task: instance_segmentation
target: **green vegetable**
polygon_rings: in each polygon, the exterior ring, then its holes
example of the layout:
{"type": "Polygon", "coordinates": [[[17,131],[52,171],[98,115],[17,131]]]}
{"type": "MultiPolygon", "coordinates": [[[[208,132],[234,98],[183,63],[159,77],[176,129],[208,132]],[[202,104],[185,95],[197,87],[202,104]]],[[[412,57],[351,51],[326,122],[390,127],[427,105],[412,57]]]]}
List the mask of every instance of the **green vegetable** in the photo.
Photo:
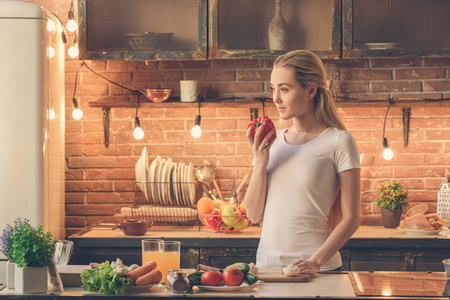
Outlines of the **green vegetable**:
{"type": "Polygon", "coordinates": [[[189,284],[186,294],[192,294],[193,292],[193,286],[198,285],[202,285],[201,280],[201,276],[206,272],[202,271],[197,271],[188,275],[187,278],[189,280],[189,284]]]}
{"type": "Polygon", "coordinates": [[[236,268],[243,272],[245,274],[251,269],[247,263],[235,263],[233,264],[228,266],[223,270],[226,271],[228,269],[232,268],[236,268]]]}
{"type": "Polygon", "coordinates": [[[258,276],[255,275],[250,273],[246,273],[248,274],[245,274],[245,279],[249,285],[251,285],[258,281],[259,280],[258,276]]]}
{"type": "Polygon", "coordinates": [[[125,277],[120,275],[113,271],[113,269],[108,261],[106,261],[101,264],[95,269],[88,269],[84,270],[81,274],[81,279],[83,284],[82,288],[89,291],[98,291],[104,294],[114,294],[119,295],[124,293],[125,286],[129,286],[133,285],[131,279],[125,277]]]}

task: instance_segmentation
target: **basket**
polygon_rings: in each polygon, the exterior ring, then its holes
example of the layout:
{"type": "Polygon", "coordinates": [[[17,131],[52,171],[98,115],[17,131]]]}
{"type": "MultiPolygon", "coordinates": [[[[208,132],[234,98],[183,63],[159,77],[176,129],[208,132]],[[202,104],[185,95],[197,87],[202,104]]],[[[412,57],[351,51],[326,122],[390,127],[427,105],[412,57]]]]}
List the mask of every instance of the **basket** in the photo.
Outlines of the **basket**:
{"type": "Polygon", "coordinates": [[[428,209],[428,205],[424,204],[420,204],[413,207],[408,210],[407,211],[405,215],[407,216],[405,217],[410,217],[415,215],[418,214],[422,213],[426,213],[428,209]]]}
{"type": "Polygon", "coordinates": [[[437,212],[440,218],[443,219],[449,220],[450,218],[450,189],[448,185],[448,181],[446,177],[443,180],[443,184],[441,188],[438,192],[437,207],[437,212]]]}
{"type": "Polygon", "coordinates": [[[211,213],[212,214],[199,214],[198,216],[203,225],[208,228],[216,232],[227,233],[238,232],[243,230],[247,228],[252,225],[252,224],[245,214],[237,216],[221,216],[219,212],[219,214],[215,214],[211,213]]]}

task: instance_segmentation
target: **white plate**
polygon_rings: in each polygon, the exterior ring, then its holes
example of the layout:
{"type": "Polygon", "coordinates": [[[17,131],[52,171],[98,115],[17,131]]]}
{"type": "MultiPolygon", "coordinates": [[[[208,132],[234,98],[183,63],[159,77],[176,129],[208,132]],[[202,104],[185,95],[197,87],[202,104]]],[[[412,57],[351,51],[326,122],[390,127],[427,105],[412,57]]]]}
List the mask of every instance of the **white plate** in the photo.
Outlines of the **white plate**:
{"type": "Polygon", "coordinates": [[[416,236],[432,235],[436,235],[442,230],[427,230],[413,229],[409,229],[397,227],[399,230],[406,232],[406,234],[416,236]]]}
{"type": "Polygon", "coordinates": [[[178,193],[181,204],[181,205],[185,205],[183,194],[183,188],[182,190],[183,183],[182,185],[183,176],[182,176],[185,164],[183,162],[179,164],[178,177],[178,193]]]}
{"type": "Polygon", "coordinates": [[[165,173],[164,188],[165,200],[166,204],[168,204],[173,205],[170,188],[171,188],[171,177],[173,170],[174,164],[170,158],[169,158],[167,163],[165,173]]]}
{"type": "Polygon", "coordinates": [[[162,158],[158,169],[156,172],[155,181],[156,182],[155,186],[158,202],[163,203],[163,201],[161,191],[161,185],[160,183],[162,180],[161,176],[162,170],[166,163],[166,160],[162,158]]]}
{"type": "Polygon", "coordinates": [[[147,175],[149,167],[148,157],[148,153],[146,147],[144,147],[141,154],[140,163],[140,169],[142,181],[144,181],[144,184],[142,185],[144,190],[143,190],[145,197],[147,200],[148,202],[149,196],[149,190],[148,192],[146,181],[147,183],[147,175]]]}
{"type": "Polygon", "coordinates": [[[171,183],[171,188],[173,197],[174,204],[179,205],[180,205],[180,203],[178,197],[178,193],[177,182],[178,184],[177,177],[178,167],[178,163],[174,163],[173,165],[174,165],[172,172],[171,183]]]}
{"type": "Polygon", "coordinates": [[[182,179],[183,185],[183,190],[184,200],[186,205],[190,205],[189,192],[189,184],[187,184],[188,180],[188,171],[189,167],[186,163],[184,170],[183,171],[183,181],[182,179]]]}
{"type": "Polygon", "coordinates": [[[195,182],[194,177],[193,162],[189,163],[188,172],[188,178],[189,186],[188,184],[189,190],[190,205],[195,206],[195,196],[196,198],[195,182]]]}
{"type": "Polygon", "coordinates": [[[157,173],[159,169],[161,162],[161,157],[158,155],[152,163],[150,167],[150,180],[151,193],[153,201],[153,203],[155,203],[159,202],[159,199],[157,193],[156,187],[157,187],[155,183],[157,180],[157,173]]]}
{"type": "Polygon", "coordinates": [[[258,285],[262,282],[258,280],[258,281],[251,285],[246,284],[248,283],[243,283],[242,285],[238,286],[206,286],[198,285],[197,287],[201,290],[213,292],[231,292],[238,291],[240,292],[249,291],[258,286],[258,285]]]}

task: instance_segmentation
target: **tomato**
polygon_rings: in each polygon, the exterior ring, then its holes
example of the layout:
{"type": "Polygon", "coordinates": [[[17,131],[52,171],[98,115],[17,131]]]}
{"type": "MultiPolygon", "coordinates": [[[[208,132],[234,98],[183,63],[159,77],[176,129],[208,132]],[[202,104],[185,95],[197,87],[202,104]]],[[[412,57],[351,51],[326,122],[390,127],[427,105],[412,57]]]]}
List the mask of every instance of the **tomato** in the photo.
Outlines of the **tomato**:
{"type": "Polygon", "coordinates": [[[201,278],[201,282],[206,285],[209,286],[219,286],[221,285],[223,281],[223,277],[221,273],[217,271],[209,271],[202,274],[201,278]]]}
{"type": "Polygon", "coordinates": [[[237,268],[230,268],[226,270],[225,270],[223,274],[223,279],[224,283],[228,286],[240,286],[244,281],[244,275],[242,271],[237,268]]]}

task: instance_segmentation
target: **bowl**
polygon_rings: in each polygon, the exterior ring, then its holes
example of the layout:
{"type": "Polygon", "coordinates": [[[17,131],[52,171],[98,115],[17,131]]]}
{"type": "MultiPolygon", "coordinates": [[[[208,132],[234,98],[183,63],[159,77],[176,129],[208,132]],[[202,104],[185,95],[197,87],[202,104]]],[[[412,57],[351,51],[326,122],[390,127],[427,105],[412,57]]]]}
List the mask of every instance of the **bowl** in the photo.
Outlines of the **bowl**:
{"type": "Polygon", "coordinates": [[[247,228],[252,225],[252,224],[245,214],[237,216],[222,216],[219,214],[212,213],[210,214],[199,214],[199,219],[204,226],[216,232],[226,233],[237,232],[241,231],[247,228]]]}
{"type": "Polygon", "coordinates": [[[58,240],[55,246],[55,250],[54,257],[53,257],[55,265],[67,265],[70,259],[72,253],[73,247],[73,243],[72,241],[64,240],[58,240]]]}
{"type": "Polygon", "coordinates": [[[447,274],[447,276],[449,276],[450,278],[450,258],[448,259],[444,259],[442,262],[444,266],[445,270],[447,274]]]}
{"type": "Polygon", "coordinates": [[[141,220],[133,219],[129,219],[121,222],[117,227],[121,229],[121,230],[125,235],[140,236],[145,234],[149,228],[153,225],[154,221],[141,220]]]}
{"type": "Polygon", "coordinates": [[[140,92],[148,99],[153,102],[163,102],[167,100],[168,100],[172,93],[173,89],[163,88],[152,88],[150,89],[139,89],[140,92]]]}

